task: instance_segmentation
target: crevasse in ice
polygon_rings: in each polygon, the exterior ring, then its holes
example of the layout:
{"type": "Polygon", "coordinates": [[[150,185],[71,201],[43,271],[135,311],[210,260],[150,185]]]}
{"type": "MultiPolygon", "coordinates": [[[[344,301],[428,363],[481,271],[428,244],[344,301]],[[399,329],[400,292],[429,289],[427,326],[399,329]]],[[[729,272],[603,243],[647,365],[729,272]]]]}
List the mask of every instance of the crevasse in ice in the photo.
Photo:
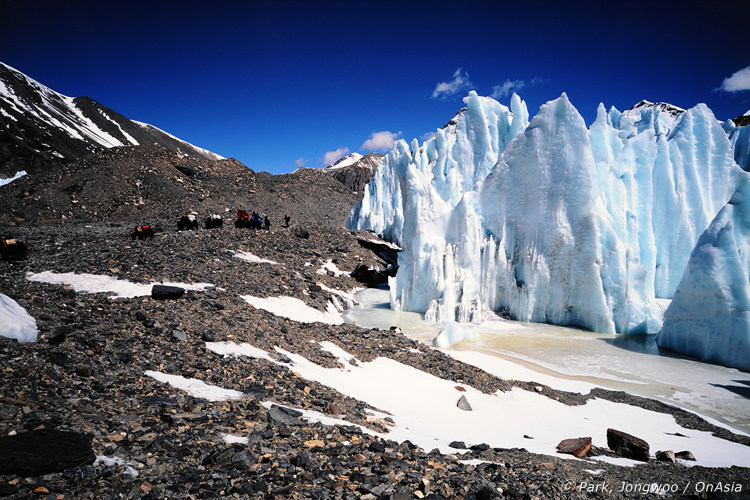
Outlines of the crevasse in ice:
{"type": "Polygon", "coordinates": [[[715,362],[745,370],[750,370],[750,217],[750,180],[744,179],[728,203],[720,211],[700,237],[690,256],[689,261],[672,301],[664,314],[664,323],[657,337],[657,344],[663,348],[692,355],[704,360],[715,362]]]}
{"type": "Polygon", "coordinates": [[[595,122],[588,128],[565,94],[543,106],[529,124],[525,104],[514,94],[510,111],[493,100],[470,93],[465,100],[467,107],[425,144],[399,142],[373,177],[361,202],[349,216],[348,227],[372,230],[401,245],[398,275],[391,281],[391,304],[394,308],[425,313],[427,318],[439,321],[480,321],[494,311],[522,320],[579,326],[597,331],[630,333],[657,332],[663,319],[656,298],[672,298],[698,237],[747,175],[736,165],[731,142],[712,112],[702,103],[685,112],[671,113],[647,106],[624,113],[600,105],[595,122]]]}

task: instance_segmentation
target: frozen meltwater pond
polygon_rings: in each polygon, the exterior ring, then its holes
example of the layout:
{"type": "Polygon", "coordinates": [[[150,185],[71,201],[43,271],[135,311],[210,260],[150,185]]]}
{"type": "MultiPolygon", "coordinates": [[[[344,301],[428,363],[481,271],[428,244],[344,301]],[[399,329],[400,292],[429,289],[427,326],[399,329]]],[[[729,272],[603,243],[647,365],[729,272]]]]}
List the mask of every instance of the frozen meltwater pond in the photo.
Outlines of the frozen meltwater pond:
{"type": "MultiPolygon", "coordinates": [[[[466,327],[476,330],[477,339],[462,342],[447,350],[453,356],[503,378],[535,381],[558,389],[584,393],[596,386],[654,398],[695,412],[746,433],[750,433],[750,373],[658,352],[653,336],[629,336],[601,334],[550,325],[509,321],[493,321],[466,327]]],[[[424,321],[419,313],[390,311],[388,290],[366,289],[355,296],[360,305],[344,314],[346,319],[364,327],[386,329],[395,324],[409,337],[429,344],[439,331],[439,326],[424,321]]]]}

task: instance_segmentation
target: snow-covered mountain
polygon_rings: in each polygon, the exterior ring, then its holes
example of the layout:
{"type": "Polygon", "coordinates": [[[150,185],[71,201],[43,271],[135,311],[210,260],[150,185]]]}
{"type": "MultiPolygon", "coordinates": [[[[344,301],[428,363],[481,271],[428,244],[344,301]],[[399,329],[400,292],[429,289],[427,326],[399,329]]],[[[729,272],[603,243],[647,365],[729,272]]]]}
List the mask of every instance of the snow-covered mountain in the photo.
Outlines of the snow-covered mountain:
{"type": "Polygon", "coordinates": [[[192,145],[148,124],[133,121],[87,97],[70,97],[60,94],[7,65],[0,62],[0,165],[5,165],[0,174],[12,175],[19,170],[31,170],[46,159],[70,161],[79,159],[99,149],[121,146],[156,143],[171,151],[188,156],[211,160],[222,159],[219,155],[192,145]]]}
{"type": "Polygon", "coordinates": [[[369,182],[377,168],[382,164],[385,155],[379,153],[371,152],[364,155],[355,152],[342,158],[335,163],[323,169],[323,171],[329,174],[355,192],[359,192],[363,190],[364,186],[369,182]]]}
{"type": "Polygon", "coordinates": [[[402,246],[399,272],[391,284],[391,307],[425,313],[429,318],[442,321],[479,321],[494,312],[522,320],[579,326],[601,332],[641,333],[658,331],[662,324],[662,300],[673,296],[697,239],[748,175],[735,163],[732,143],[713,113],[702,103],[686,111],[667,105],[642,102],[624,113],[600,105],[595,122],[589,127],[565,95],[544,105],[529,123],[525,104],[515,94],[511,101],[512,116],[507,107],[473,92],[465,100],[468,108],[425,144],[398,142],[374,176],[360,204],[349,214],[348,227],[373,230],[402,246]]]}

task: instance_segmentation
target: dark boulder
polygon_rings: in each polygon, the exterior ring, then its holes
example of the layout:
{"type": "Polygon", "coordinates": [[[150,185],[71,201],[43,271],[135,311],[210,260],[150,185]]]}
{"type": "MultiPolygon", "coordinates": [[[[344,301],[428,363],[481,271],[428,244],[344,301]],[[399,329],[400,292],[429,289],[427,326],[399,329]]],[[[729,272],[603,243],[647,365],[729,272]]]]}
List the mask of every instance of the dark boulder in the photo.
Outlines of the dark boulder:
{"type": "Polygon", "coordinates": [[[55,472],[59,472],[79,466],[93,463],[96,458],[92,449],[90,438],[83,434],[76,432],[51,429],[41,429],[9,436],[0,437],[0,475],[8,475],[12,474],[24,477],[37,476],[55,472]]]}
{"type": "Polygon", "coordinates": [[[8,261],[23,260],[27,258],[29,249],[29,245],[25,242],[21,242],[15,239],[12,238],[0,240],[0,260],[8,261]]]}
{"type": "Polygon", "coordinates": [[[586,456],[591,449],[592,437],[580,437],[576,438],[566,439],[560,442],[557,446],[557,453],[570,454],[578,458],[586,456]]]}
{"type": "Polygon", "coordinates": [[[268,411],[269,416],[272,421],[278,424],[289,425],[294,426],[303,424],[304,422],[297,417],[302,416],[302,412],[285,407],[276,405],[273,405],[268,411]]]}
{"type": "Polygon", "coordinates": [[[365,284],[370,287],[375,287],[384,284],[388,282],[388,278],[395,275],[395,273],[391,271],[391,269],[384,271],[378,268],[369,266],[365,264],[359,264],[350,275],[357,281],[365,284]]]}
{"type": "Polygon", "coordinates": [[[295,226],[293,230],[293,232],[294,236],[305,239],[307,239],[311,236],[308,230],[301,226],[295,226]]]}
{"type": "Polygon", "coordinates": [[[642,439],[636,437],[621,431],[609,428],[607,431],[607,437],[608,447],[614,451],[619,456],[645,462],[649,461],[649,446],[647,442],[642,439]]]}
{"type": "Polygon", "coordinates": [[[183,296],[185,290],[179,287],[163,285],[153,285],[151,294],[152,298],[159,300],[170,299],[177,299],[183,296]]]}

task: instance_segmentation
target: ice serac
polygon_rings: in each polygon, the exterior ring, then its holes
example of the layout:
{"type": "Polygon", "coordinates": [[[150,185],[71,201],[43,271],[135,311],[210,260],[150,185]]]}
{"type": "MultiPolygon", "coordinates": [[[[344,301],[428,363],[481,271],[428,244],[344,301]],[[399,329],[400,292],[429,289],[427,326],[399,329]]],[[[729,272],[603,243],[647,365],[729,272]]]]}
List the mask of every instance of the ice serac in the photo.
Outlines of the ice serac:
{"type": "Polygon", "coordinates": [[[472,93],[466,99],[467,107],[423,146],[399,142],[373,178],[360,205],[350,214],[349,227],[373,230],[402,245],[397,276],[391,282],[391,303],[393,308],[421,312],[435,321],[480,321],[492,312],[523,320],[578,326],[601,332],[656,333],[662,325],[662,309],[656,299],[672,298],[698,237],[747,175],[736,165],[730,140],[710,110],[702,104],[686,111],[661,103],[643,102],[623,113],[600,105],[595,122],[589,127],[565,95],[544,105],[527,126],[517,128],[528,116],[518,96],[513,96],[511,118],[497,119],[508,135],[489,127],[487,117],[504,108],[472,93]]]}
{"type": "Polygon", "coordinates": [[[721,210],[698,240],[673,299],[664,316],[664,323],[657,337],[657,343],[660,347],[744,370],[750,369],[750,182],[745,178],[725,207],[721,210]]]}
{"type": "Polygon", "coordinates": [[[27,311],[11,298],[5,295],[0,293],[0,336],[18,340],[20,342],[35,342],[37,339],[38,331],[35,319],[29,315],[27,311]]]}
{"type": "Polygon", "coordinates": [[[365,189],[362,201],[354,208],[347,221],[348,228],[369,229],[400,245],[404,229],[404,210],[411,197],[409,191],[415,189],[421,193],[420,207],[437,215],[447,212],[458,204],[464,192],[474,190],[476,184],[485,178],[508,143],[525,129],[528,123],[528,112],[525,104],[516,94],[512,95],[511,110],[490,98],[479,96],[473,90],[464,100],[466,106],[443,128],[421,146],[415,140],[410,147],[404,140],[399,140],[378,169],[365,189]]]}
{"type": "Polygon", "coordinates": [[[728,120],[724,122],[723,126],[730,139],[733,148],[735,160],[742,169],[746,171],[750,171],[750,111],[747,113],[733,120],[728,120]]]}

